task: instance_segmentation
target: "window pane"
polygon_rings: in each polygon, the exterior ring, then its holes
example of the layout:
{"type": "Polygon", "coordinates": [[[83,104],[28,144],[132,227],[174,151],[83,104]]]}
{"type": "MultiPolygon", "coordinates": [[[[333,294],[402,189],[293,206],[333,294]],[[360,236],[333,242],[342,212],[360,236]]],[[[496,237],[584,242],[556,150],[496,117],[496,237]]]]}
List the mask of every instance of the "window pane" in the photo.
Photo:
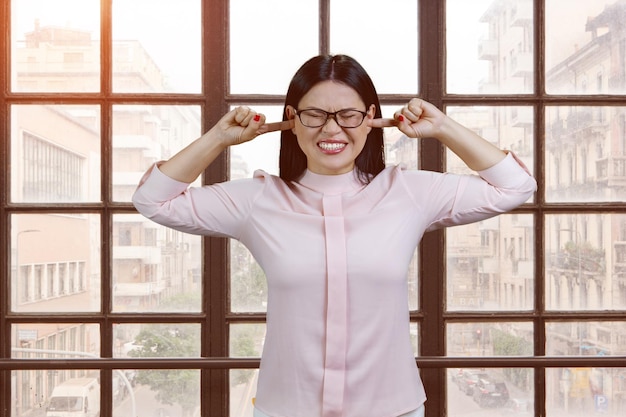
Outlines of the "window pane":
{"type": "Polygon", "coordinates": [[[76,414],[76,409],[81,410],[86,407],[90,415],[99,415],[100,409],[100,376],[98,371],[73,369],[71,370],[32,370],[12,371],[11,376],[11,416],[17,416],[34,415],[41,416],[41,410],[48,410],[51,415],[65,415],[76,414]],[[74,393],[78,391],[82,394],[68,396],[68,392],[74,393]]]}
{"type": "MultiPolygon", "coordinates": [[[[534,123],[533,108],[524,106],[500,106],[496,107],[478,106],[452,106],[445,109],[446,113],[453,119],[474,131],[487,140],[502,149],[513,151],[518,158],[524,163],[530,172],[534,173],[534,123]]],[[[447,172],[463,173],[473,173],[455,154],[448,150],[446,157],[447,172]]]]}
{"type": "Polygon", "coordinates": [[[621,356],[626,355],[626,322],[601,322],[581,321],[579,322],[555,322],[546,324],[546,354],[550,356],[621,356]]]}
{"type": "Polygon", "coordinates": [[[550,215],[546,217],[546,251],[545,255],[546,307],[552,310],[613,310],[626,308],[626,214],[591,214],[572,214],[550,215]]]}
{"type": "Polygon", "coordinates": [[[164,0],[113,0],[113,90],[117,92],[170,93],[201,93],[201,0],[180,0],[175,2],[164,0]]]}
{"type": "Polygon", "coordinates": [[[38,213],[14,215],[11,218],[11,310],[15,312],[42,312],[47,313],[70,312],[87,312],[100,311],[100,290],[101,286],[100,267],[101,248],[100,217],[94,214],[38,213]]]}
{"type": "MultiPolygon", "coordinates": [[[[408,137],[395,127],[383,128],[384,132],[385,156],[385,161],[387,165],[399,165],[407,169],[418,169],[418,161],[419,141],[413,138],[408,137]]],[[[395,111],[399,110],[401,106],[381,106],[381,110],[383,118],[393,118],[395,111]]]]}
{"type": "Polygon", "coordinates": [[[494,310],[531,310],[534,304],[534,223],[531,215],[521,214],[505,214],[480,222],[446,229],[447,287],[447,307],[448,311],[469,310],[475,311],[494,310]]]}
{"type": "MultiPolygon", "coordinates": [[[[260,136],[252,140],[229,148],[230,158],[230,179],[251,178],[254,172],[259,169],[273,175],[279,175],[280,131],[274,131],[260,136]]],[[[283,106],[272,106],[250,105],[254,110],[266,116],[266,123],[283,121],[283,106]]]]}
{"type": "Polygon", "coordinates": [[[11,0],[12,22],[12,48],[11,89],[17,92],[94,92],[100,90],[100,0],[11,0]]]}
{"type": "Polygon", "coordinates": [[[418,14],[417,10],[418,2],[414,0],[399,0],[391,2],[383,2],[375,0],[361,0],[356,8],[353,2],[330,1],[330,45],[331,53],[340,53],[350,55],[360,62],[369,74],[373,81],[378,93],[401,93],[416,94],[418,90],[418,14]],[[387,57],[393,57],[393,59],[384,59],[383,55],[387,57]],[[381,51],[382,53],[373,53],[373,51],[381,51]]]}
{"type": "Polygon", "coordinates": [[[626,186],[626,107],[602,107],[580,106],[563,107],[553,106],[546,109],[546,150],[545,155],[546,177],[546,199],[555,202],[581,202],[624,201],[624,186],[626,186]]]}
{"type": "Polygon", "coordinates": [[[96,358],[100,356],[100,333],[98,324],[74,323],[22,323],[12,325],[11,358],[27,358],[48,359],[61,358],[65,359],[74,358],[96,358]]]}
{"type": "Polygon", "coordinates": [[[264,312],[267,308],[267,281],[263,270],[246,247],[238,241],[230,239],[230,283],[231,281],[230,295],[231,311],[236,312],[264,312]]]}
{"type": "Polygon", "coordinates": [[[289,0],[235,0],[230,2],[230,92],[236,94],[285,94],[290,80],[298,68],[307,60],[318,53],[319,2],[315,0],[300,0],[296,2],[289,0]],[[268,28],[280,28],[280,30],[268,30],[268,28]]]}
{"type": "MultiPolygon", "coordinates": [[[[253,413],[253,406],[252,399],[255,395],[258,375],[258,369],[230,369],[230,417],[250,417],[253,413]]],[[[230,325],[229,339],[229,356],[240,358],[259,358],[262,352],[265,335],[266,327],[264,323],[246,323],[244,324],[234,324],[230,325]]]]}
{"type": "Polygon", "coordinates": [[[452,323],[447,325],[446,355],[452,356],[532,356],[534,335],[532,323],[528,322],[482,322],[478,323],[452,323]]]}
{"type": "Polygon", "coordinates": [[[533,384],[534,372],[531,368],[492,368],[484,369],[466,368],[464,369],[448,369],[447,415],[451,417],[469,417],[473,416],[496,417],[506,416],[527,417],[534,417],[534,388],[533,384]]]}
{"type": "Polygon", "coordinates": [[[253,415],[254,406],[253,405],[254,397],[257,389],[258,369],[231,369],[229,372],[230,386],[229,394],[230,404],[230,417],[248,417],[253,415]]]}
{"type": "Polygon", "coordinates": [[[626,408],[626,400],[623,395],[626,390],[626,368],[592,368],[581,367],[577,368],[546,368],[546,405],[547,417],[591,415],[600,415],[606,417],[622,417],[626,408]]]}
{"type": "Polygon", "coordinates": [[[622,29],[626,5],[623,1],[607,0],[546,0],[546,91],[551,94],[626,94],[626,50],[622,29]]]}
{"type": "Polygon", "coordinates": [[[98,106],[82,105],[17,105],[11,107],[12,124],[11,139],[11,200],[17,202],[52,203],[100,201],[100,148],[100,110],[98,106]]]}
{"type": "Polygon", "coordinates": [[[533,39],[533,0],[477,0],[470,2],[463,0],[447,0],[446,5],[447,16],[446,47],[447,89],[449,93],[511,94],[529,93],[533,91],[534,74],[533,39]]]}
{"type": "Polygon", "coordinates": [[[136,384],[133,395],[134,401],[130,400],[130,393],[124,393],[120,385],[121,375],[117,381],[114,374],[113,387],[113,417],[120,417],[136,416],[157,417],[180,416],[200,416],[200,371],[192,369],[172,369],[158,370],[142,369],[137,371],[136,384]]]}
{"type": "Polygon", "coordinates": [[[185,233],[158,225],[138,214],[115,214],[113,218],[112,253],[112,265],[113,311],[126,312],[200,311],[202,283],[200,279],[201,269],[201,237],[185,233]]]}
{"type": "MultiPolygon", "coordinates": [[[[200,119],[200,109],[196,106],[124,105],[115,105],[113,109],[113,153],[112,157],[113,173],[113,200],[129,202],[144,172],[153,164],[158,161],[168,159],[201,135],[200,119]]],[[[198,179],[194,184],[200,184],[198,179]]]]}

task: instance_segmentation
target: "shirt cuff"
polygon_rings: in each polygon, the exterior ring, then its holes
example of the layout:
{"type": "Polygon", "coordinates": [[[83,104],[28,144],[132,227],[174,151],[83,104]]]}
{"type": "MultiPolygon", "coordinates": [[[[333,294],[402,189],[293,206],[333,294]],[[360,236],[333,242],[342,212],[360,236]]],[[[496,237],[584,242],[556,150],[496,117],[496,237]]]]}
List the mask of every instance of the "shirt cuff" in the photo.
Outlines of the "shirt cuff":
{"type": "Polygon", "coordinates": [[[507,154],[503,160],[491,167],[478,172],[480,176],[492,185],[502,188],[515,188],[525,183],[532,175],[523,162],[512,152],[506,150],[507,154]]]}
{"type": "Polygon", "coordinates": [[[139,186],[145,194],[149,195],[157,201],[165,201],[170,199],[174,196],[181,194],[188,188],[189,184],[174,179],[164,174],[159,168],[160,163],[155,163],[144,175],[140,181],[139,186]]]}

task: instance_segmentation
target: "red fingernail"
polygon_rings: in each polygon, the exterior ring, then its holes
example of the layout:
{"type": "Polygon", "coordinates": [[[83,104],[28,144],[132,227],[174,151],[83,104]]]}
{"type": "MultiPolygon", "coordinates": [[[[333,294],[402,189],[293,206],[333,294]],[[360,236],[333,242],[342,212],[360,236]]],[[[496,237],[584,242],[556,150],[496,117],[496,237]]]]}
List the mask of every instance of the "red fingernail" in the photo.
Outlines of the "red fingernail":
{"type": "Polygon", "coordinates": [[[404,121],[404,117],[403,115],[399,115],[398,118],[398,119],[400,122],[404,121]]]}
{"type": "Polygon", "coordinates": [[[254,120],[255,122],[259,122],[261,117],[260,118],[260,114],[259,116],[258,114],[254,116],[254,120]]]}

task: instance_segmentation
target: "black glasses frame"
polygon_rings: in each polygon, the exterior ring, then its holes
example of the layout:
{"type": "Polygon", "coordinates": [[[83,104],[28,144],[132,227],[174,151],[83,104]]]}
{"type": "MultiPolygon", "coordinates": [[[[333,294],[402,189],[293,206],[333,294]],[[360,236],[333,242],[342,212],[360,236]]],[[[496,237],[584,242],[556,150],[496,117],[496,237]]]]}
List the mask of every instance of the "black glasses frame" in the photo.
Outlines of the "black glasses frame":
{"type": "Polygon", "coordinates": [[[318,128],[324,126],[328,122],[329,118],[334,119],[337,125],[343,128],[355,128],[361,126],[367,114],[367,111],[362,111],[355,109],[342,109],[335,112],[329,112],[321,109],[313,108],[308,109],[296,109],[296,114],[300,120],[303,126],[311,128],[318,128]],[[325,113],[326,117],[322,124],[313,126],[305,124],[302,119],[301,112],[312,111],[318,112],[325,113]],[[337,117],[338,113],[339,114],[343,112],[356,112],[361,114],[362,118],[360,122],[355,126],[344,126],[337,117]]]}

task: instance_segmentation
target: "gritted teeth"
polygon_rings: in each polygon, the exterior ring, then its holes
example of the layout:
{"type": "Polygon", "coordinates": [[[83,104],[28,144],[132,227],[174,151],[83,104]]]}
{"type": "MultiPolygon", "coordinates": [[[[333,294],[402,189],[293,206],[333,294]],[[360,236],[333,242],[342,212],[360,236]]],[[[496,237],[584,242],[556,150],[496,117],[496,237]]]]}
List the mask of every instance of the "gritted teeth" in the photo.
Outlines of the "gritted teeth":
{"type": "Polygon", "coordinates": [[[332,151],[341,149],[345,147],[347,143],[331,142],[321,142],[317,144],[319,145],[318,146],[324,150],[332,151]]]}

